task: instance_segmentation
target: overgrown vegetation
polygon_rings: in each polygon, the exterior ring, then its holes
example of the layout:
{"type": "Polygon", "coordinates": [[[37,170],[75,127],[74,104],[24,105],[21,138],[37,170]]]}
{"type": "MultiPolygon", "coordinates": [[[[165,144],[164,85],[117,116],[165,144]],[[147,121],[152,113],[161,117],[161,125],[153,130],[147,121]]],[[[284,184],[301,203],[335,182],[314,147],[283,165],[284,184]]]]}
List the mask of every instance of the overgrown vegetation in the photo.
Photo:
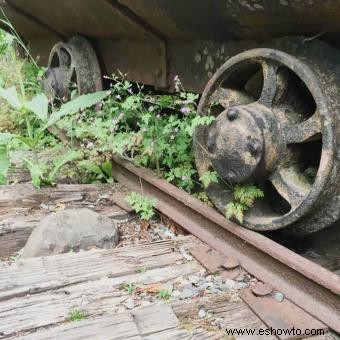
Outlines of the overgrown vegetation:
{"type": "MultiPolygon", "coordinates": [[[[5,21],[13,35],[0,31],[0,108],[0,184],[8,184],[8,173],[12,165],[12,153],[17,153],[31,174],[33,185],[38,188],[44,185],[51,185],[60,177],[79,183],[113,183],[111,159],[112,154],[117,154],[135,163],[152,169],[165,179],[190,193],[207,204],[212,205],[203,188],[219,181],[218,174],[214,171],[208,171],[199,178],[194,162],[192,147],[192,135],[197,126],[211,124],[215,118],[211,116],[197,116],[197,105],[198,95],[186,92],[177,76],[173,79],[176,91],[172,94],[159,94],[143,86],[129,82],[123,74],[106,78],[106,82],[110,85],[110,90],[77,97],[68,102],[57,105],[46,97],[40,85],[40,79],[45,70],[39,68],[10,23],[5,21]],[[41,152],[48,149],[54,156],[45,162],[40,156],[41,152]],[[63,132],[64,140],[52,132],[52,128],[63,132]],[[102,103],[99,111],[90,108],[98,102],[102,103]],[[16,46],[22,50],[23,57],[19,55],[16,46]]],[[[242,222],[245,211],[252,207],[255,199],[263,197],[263,192],[253,185],[234,188],[235,201],[226,206],[226,216],[242,222]]],[[[142,218],[148,221],[154,214],[155,200],[132,192],[126,199],[142,218]]]]}
{"type": "Polygon", "coordinates": [[[85,319],[86,318],[86,314],[85,311],[80,308],[72,308],[69,312],[69,314],[67,320],[71,322],[76,321],[80,321],[85,319]]]}
{"type": "Polygon", "coordinates": [[[157,203],[155,199],[145,196],[135,192],[131,192],[125,199],[132,207],[135,211],[141,218],[142,219],[147,221],[151,219],[154,215],[154,209],[157,203]]]}
{"type": "Polygon", "coordinates": [[[248,210],[253,207],[256,199],[265,197],[263,191],[252,184],[244,186],[238,185],[234,186],[233,192],[234,198],[234,202],[227,204],[226,209],[226,217],[229,219],[234,218],[241,223],[243,223],[244,213],[248,210]]]}
{"type": "Polygon", "coordinates": [[[131,282],[127,283],[122,284],[121,289],[125,290],[125,291],[131,295],[134,293],[137,288],[137,285],[131,282]]]}
{"type": "Polygon", "coordinates": [[[171,292],[169,290],[165,289],[161,289],[158,294],[157,297],[159,300],[163,300],[166,301],[170,299],[171,297],[171,292]]]}

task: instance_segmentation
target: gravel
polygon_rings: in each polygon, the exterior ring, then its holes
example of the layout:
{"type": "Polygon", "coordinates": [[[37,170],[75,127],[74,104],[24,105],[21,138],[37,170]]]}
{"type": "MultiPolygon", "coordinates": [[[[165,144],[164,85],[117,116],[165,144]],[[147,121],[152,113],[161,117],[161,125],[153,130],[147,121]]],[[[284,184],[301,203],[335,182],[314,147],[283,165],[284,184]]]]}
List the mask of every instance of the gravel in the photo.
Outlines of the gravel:
{"type": "Polygon", "coordinates": [[[285,298],[283,293],[279,292],[275,292],[277,293],[274,293],[274,298],[277,302],[281,302],[280,303],[284,301],[284,297],[285,298]]]}

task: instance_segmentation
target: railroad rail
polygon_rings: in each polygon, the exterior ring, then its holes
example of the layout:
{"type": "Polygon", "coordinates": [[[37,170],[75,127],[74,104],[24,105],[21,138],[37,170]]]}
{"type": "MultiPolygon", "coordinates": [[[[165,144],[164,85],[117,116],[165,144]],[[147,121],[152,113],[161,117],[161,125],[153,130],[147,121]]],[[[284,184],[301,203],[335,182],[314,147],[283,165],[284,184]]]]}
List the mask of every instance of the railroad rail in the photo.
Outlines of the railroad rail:
{"type": "Polygon", "coordinates": [[[157,199],[157,210],[168,217],[211,247],[227,257],[237,258],[243,268],[260,280],[265,283],[269,283],[283,294],[296,305],[325,324],[331,329],[340,333],[340,277],[317,264],[306,259],[263,235],[237,225],[225,219],[225,217],[213,209],[205,205],[188,194],[160,178],[148,169],[136,167],[127,160],[114,156],[113,161],[113,175],[118,181],[134,191],[149,195],[157,199]]]}

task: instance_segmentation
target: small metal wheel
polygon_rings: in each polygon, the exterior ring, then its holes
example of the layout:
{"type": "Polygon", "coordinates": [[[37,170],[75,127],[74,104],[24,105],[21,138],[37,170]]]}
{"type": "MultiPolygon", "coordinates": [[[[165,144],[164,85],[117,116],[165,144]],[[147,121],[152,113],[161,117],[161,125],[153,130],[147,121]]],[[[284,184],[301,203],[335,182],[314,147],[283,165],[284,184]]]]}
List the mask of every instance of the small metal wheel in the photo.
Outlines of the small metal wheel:
{"type": "Polygon", "coordinates": [[[199,105],[199,115],[215,115],[216,119],[211,126],[201,126],[196,129],[194,140],[194,149],[197,167],[200,175],[207,171],[215,170],[219,175],[219,183],[211,183],[206,191],[215,205],[224,214],[226,204],[233,200],[231,185],[253,182],[265,192],[265,198],[257,201],[254,206],[246,213],[243,225],[248,228],[259,231],[266,231],[286,228],[290,233],[299,234],[314,232],[332,224],[340,218],[340,92],[340,55],[337,50],[319,41],[304,43],[302,38],[289,38],[272,43],[275,48],[263,48],[246,51],[228,60],[215,74],[206,86],[199,105]]]}
{"type": "Polygon", "coordinates": [[[102,90],[102,80],[100,67],[94,50],[86,38],[79,36],[74,36],[67,43],[61,42],[57,43],[52,49],[49,57],[48,68],[43,79],[43,84],[45,92],[50,98],[69,99],[72,87],[74,84],[79,95],[85,94],[102,90]]]}

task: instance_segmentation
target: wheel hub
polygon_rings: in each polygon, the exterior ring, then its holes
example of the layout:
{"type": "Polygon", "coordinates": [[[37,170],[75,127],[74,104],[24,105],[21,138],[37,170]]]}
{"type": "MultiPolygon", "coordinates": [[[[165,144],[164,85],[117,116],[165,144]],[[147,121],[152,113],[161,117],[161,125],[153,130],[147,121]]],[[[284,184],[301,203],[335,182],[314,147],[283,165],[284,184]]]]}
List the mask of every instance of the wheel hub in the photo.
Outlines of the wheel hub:
{"type": "Polygon", "coordinates": [[[43,78],[43,84],[46,95],[51,99],[59,99],[66,100],[70,99],[71,93],[71,87],[75,85],[79,95],[90,93],[102,90],[102,79],[99,64],[95,52],[87,39],[81,36],[75,36],[67,42],[58,42],[52,49],[49,57],[48,68],[43,78]]]}
{"type": "Polygon", "coordinates": [[[269,134],[267,129],[275,127],[278,132],[278,130],[274,115],[269,109],[259,103],[254,104],[235,106],[225,110],[217,117],[209,130],[207,142],[207,146],[213,168],[217,171],[222,178],[232,183],[240,183],[254,181],[264,177],[272,170],[277,160],[281,146],[280,139],[278,134],[269,134]]]}
{"type": "Polygon", "coordinates": [[[253,182],[264,192],[264,198],[255,202],[255,206],[247,211],[242,224],[246,227],[260,231],[276,230],[284,228],[297,234],[313,232],[332,224],[340,218],[340,168],[339,163],[340,155],[339,124],[340,96],[338,92],[340,75],[340,71],[334,77],[334,70],[338,69],[338,52],[324,43],[315,41],[311,44],[305,45],[302,38],[286,39],[277,42],[279,49],[257,49],[244,52],[228,60],[212,77],[203,93],[198,109],[199,115],[214,115],[216,119],[211,126],[197,126],[194,136],[194,149],[197,168],[200,176],[208,171],[215,170],[220,177],[217,183],[210,183],[206,191],[216,208],[225,214],[226,204],[234,201],[234,195],[231,184],[253,182]]]}

